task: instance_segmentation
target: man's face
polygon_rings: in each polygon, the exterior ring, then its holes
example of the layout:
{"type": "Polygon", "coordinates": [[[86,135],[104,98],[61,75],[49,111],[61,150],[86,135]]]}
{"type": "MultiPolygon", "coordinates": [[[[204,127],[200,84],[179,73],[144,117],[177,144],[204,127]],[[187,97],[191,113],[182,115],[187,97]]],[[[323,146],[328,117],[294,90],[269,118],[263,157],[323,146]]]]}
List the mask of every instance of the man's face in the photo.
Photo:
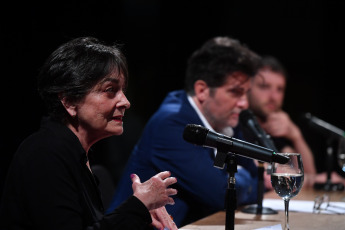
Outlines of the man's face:
{"type": "Polygon", "coordinates": [[[229,76],[228,76],[224,84],[220,87],[214,88],[210,88],[209,92],[207,97],[203,103],[201,108],[204,115],[212,127],[217,131],[219,131],[229,126],[234,127],[238,124],[239,116],[241,111],[248,108],[247,92],[250,86],[250,82],[247,75],[237,72],[229,76]]]}
{"type": "Polygon", "coordinates": [[[284,76],[279,73],[273,72],[269,69],[261,69],[257,74],[251,81],[251,87],[248,93],[249,106],[252,111],[258,116],[262,119],[264,119],[271,113],[280,110],[282,106],[284,98],[286,84],[286,80],[284,76]]]}

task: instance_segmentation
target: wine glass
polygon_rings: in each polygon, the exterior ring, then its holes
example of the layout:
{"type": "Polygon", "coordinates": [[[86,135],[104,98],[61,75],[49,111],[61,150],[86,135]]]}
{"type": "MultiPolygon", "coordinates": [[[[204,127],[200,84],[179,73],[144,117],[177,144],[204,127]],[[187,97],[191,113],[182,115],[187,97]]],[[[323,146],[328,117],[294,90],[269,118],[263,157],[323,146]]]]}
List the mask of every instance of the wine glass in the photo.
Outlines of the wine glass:
{"type": "Polygon", "coordinates": [[[289,230],[289,203],[290,199],[294,197],[298,194],[302,187],[304,180],[304,172],[301,154],[297,153],[280,153],[289,158],[289,162],[285,164],[275,163],[277,162],[272,162],[271,181],[273,187],[275,191],[279,196],[283,198],[285,207],[285,225],[284,230],[289,230]]]}

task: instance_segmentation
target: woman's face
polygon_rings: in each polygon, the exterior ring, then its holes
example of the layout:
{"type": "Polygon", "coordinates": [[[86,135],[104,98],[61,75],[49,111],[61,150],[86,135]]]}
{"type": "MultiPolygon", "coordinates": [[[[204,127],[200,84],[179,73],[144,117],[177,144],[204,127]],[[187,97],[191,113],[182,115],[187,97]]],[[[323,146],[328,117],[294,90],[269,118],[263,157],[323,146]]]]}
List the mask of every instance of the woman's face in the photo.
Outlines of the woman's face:
{"type": "Polygon", "coordinates": [[[103,79],[93,87],[91,91],[87,94],[83,100],[76,105],[76,115],[79,125],[78,133],[84,133],[85,137],[90,140],[99,140],[106,137],[114,135],[119,135],[123,133],[123,118],[125,110],[130,107],[130,103],[127,99],[124,93],[125,80],[122,74],[115,73],[103,79]]]}

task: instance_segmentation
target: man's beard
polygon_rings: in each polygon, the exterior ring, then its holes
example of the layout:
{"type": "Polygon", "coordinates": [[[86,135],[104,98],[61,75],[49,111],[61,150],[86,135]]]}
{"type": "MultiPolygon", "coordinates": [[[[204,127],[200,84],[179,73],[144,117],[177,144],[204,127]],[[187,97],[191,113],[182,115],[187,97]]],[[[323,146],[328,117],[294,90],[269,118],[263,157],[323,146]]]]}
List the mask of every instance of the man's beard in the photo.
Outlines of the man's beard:
{"type": "Polygon", "coordinates": [[[251,108],[251,109],[255,116],[257,116],[258,119],[263,122],[266,122],[268,116],[267,113],[266,113],[262,110],[261,109],[251,108]]]}

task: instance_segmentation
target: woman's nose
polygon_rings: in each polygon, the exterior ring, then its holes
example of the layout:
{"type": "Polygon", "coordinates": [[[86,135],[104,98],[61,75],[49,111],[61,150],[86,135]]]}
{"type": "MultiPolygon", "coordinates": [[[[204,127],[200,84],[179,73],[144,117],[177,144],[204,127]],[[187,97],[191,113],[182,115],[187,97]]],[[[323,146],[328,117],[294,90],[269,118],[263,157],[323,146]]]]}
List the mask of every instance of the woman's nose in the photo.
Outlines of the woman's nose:
{"type": "Polygon", "coordinates": [[[129,101],[125,95],[124,92],[121,92],[120,98],[120,102],[118,104],[119,107],[124,107],[125,109],[129,109],[131,105],[129,101]]]}

